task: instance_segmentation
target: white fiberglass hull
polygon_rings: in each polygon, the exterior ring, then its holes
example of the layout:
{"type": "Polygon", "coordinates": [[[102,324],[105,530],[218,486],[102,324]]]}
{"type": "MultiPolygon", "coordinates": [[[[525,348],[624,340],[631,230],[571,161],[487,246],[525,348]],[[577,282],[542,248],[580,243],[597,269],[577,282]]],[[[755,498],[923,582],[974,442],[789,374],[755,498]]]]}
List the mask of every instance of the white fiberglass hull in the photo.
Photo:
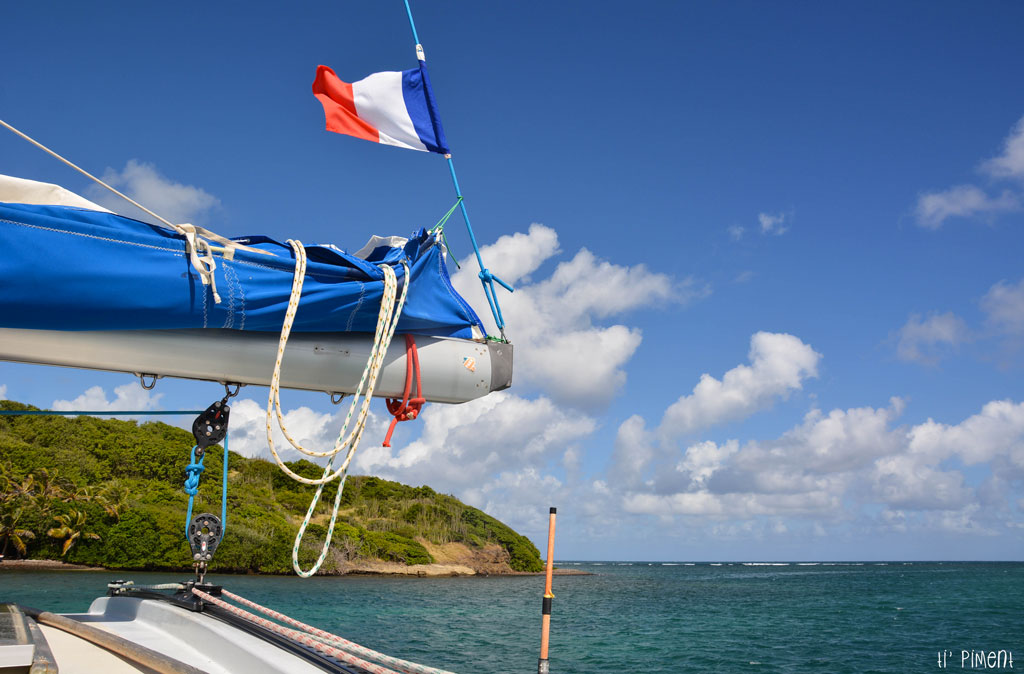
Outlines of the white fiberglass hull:
{"type": "MultiPolygon", "coordinates": [[[[67,331],[0,329],[0,360],[243,384],[269,386],[277,353],[279,335],[271,333],[216,330],[67,331]]],[[[511,386],[513,347],[509,344],[468,340],[416,336],[423,395],[429,402],[462,403],[511,386]]],[[[285,388],[328,392],[333,394],[352,393],[358,385],[372,348],[372,335],[360,333],[294,333],[290,336],[282,365],[281,386],[285,388]]],[[[378,397],[402,398],[406,385],[406,347],[404,337],[397,335],[388,350],[374,393],[378,397]]]]}
{"type": "MultiPolygon", "coordinates": [[[[211,674],[311,674],[326,671],[294,652],[290,652],[208,615],[189,611],[162,601],[119,597],[102,597],[95,600],[87,613],[64,615],[72,620],[103,631],[171,659],[183,667],[174,667],[171,671],[204,672],[211,674]]],[[[52,660],[61,674],[131,674],[137,672],[153,673],[154,669],[115,654],[74,634],[43,624],[41,629],[52,660]]],[[[353,671],[339,666],[334,671],[353,671]]]]}

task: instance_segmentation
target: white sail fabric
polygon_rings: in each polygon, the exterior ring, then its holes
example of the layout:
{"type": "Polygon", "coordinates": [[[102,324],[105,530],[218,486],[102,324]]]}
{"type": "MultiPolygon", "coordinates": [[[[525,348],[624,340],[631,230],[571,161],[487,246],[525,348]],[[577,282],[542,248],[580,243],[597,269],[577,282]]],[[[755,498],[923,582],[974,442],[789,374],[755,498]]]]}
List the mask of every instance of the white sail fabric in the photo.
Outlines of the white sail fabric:
{"type": "Polygon", "coordinates": [[[103,212],[112,212],[58,185],[4,175],[0,175],[0,202],[40,205],[52,205],[65,206],[103,212]]]}

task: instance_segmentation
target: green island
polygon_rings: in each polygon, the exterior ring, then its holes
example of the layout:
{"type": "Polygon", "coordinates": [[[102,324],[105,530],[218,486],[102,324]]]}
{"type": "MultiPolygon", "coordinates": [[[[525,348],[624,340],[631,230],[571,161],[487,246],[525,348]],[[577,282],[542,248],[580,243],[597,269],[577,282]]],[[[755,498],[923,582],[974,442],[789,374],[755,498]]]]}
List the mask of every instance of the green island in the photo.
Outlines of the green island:
{"type": "MultiPolygon", "coordinates": [[[[78,416],[0,416],[0,543],[5,559],[55,560],[114,569],[149,570],[181,570],[191,568],[190,553],[184,535],[187,496],[182,488],[193,439],[189,432],[167,424],[78,416]]],[[[412,487],[374,477],[350,476],[346,482],[330,553],[320,573],[399,573],[413,575],[458,575],[539,572],[544,569],[537,548],[525,537],[485,513],[426,486],[412,487]]],[[[212,572],[291,574],[291,545],[316,488],[295,482],[270,461],[247,458],[232,452],[229,458],[226,532],[210,567],[212,572]]],[[[209,447],[193,512],[221,514],[222,447],[209,447]]],[[[317,558],[326,535],[335,492],[327,487],[304,538],[299,560],[306,568],[317,558]]],[[[295,461],[287,465],[300,476],[319,477],[323,469],[308,461],[295,461]]],[[[0,410],[36,410],[12,401],[0,401],[0,410]]]]}

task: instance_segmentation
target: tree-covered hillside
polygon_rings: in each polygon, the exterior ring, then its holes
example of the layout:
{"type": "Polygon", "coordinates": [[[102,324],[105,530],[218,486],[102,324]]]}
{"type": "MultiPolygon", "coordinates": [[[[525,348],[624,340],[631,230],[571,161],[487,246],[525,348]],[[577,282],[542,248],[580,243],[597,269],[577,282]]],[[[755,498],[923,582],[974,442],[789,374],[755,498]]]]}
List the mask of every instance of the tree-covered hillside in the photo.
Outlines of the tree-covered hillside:
{"type": "MultiPolygon", "coordinates": [[[[188,569],[192,563],[184,534],[187,499],[183,485],[193,439],[189,432],[163,423],[63,416],[1,416],[0,421],[0,543],[7,558],[21,557],[54,559],[125,569],[188,569]]],[[[429,550],[455,543],[468,552],[484,552],[516,571],[540,571],[542,566],[537,548],[527,539],[481,511],[425,486],[415,488],[373,477],[353,476],[346,483],[331,553],[322,572],[335,573],[359,567],[360,562],[379,560],[415,565],[435,562],[429,550]]],[[[226,533],[211,565],[213,571],[290,573],[292,541],[315,489],[292,481],[271,462],[230,453],[226,533]]],[[[223,449],[210,447],[193,513],[211,512],[219,516],[223,449]]],[[[327,488],[306,535],[300,559],[307,565],[317,556],[326,533],[334,486],[327,488]]],[[[287,464],[297,473],[318,478],[322,469],[305,460],[287,464]]],[[[35,409],[15,402],[2,401],[0,408],[10,410],[35,409]]]]}

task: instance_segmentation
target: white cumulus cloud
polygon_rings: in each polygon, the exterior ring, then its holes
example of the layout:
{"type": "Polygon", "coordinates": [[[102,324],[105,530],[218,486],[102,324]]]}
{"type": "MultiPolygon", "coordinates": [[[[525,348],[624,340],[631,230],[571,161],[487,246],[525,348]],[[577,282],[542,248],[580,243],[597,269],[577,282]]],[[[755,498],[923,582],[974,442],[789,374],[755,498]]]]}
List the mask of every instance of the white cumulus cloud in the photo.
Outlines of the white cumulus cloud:
{"type": "Polygon", "coordinates": [[[632,486],[643,481],[646,472],[659,455],[652,433],[647,429],[645,419],[636,413],[620,424],[615,439],[611,473],[619,483],[632,486]]]}
{"type": "Polygon", "coordinates": [[[665,410],[660,431],[670,436],[687,434],[725,422],[742,418],[772,405],[775,400],[801,388],[805,379],[817,376],[817,367],[821,356],[795,336],[785,334],[758,332],[751,337],[749,356],[750,365],[739,365],[725,373],[720,381],[709,374],[703,375],[691,394],[680,398],[665,410]]]}
{"type": "Polygon", "coordinates": [[[981,307],[987,315],[987,322],[1001,334],[1020,336],[1024,335],[1024,278],[1016,284],[1012,284],[1002,281],[992,286],[981,301],[981,307]]]}
{"type": "Polygon", "coordinates": [[[955,425],[943,424],[930,419],[912,428],[908,434],[910,453],[932,463],[936,463],[955,456],[968,465],[987,462],[1000,455],[1024,475],[1024,403],[1003,400],[986,403],[980,412],[955,425]]]}
{"type": "Polygon", "coordinates": [[[1015,354],[1024,344],[1024,279],[1014,283],[1003,280],[996,283],[977,301],[985,317],[984,323],[971,329],[963,319],[951,312],[942,313],[932,312],[926,317],[914,313],[894,336],[898,359],[935,366],[939,361],[955,352],[960,345],[970,342],[979,342],[988,347],[984,352],[987,359],[999,353],[1005,360],[1004,365],[1008,365],[1015,360],[1015,354]],[[997,342],[1001,349],[992,348],[997,342]]]}
{"type": "Polygon", "coordinates": [[[495,244],[482,248],[485,262],[497,262],[499,266],[495,270],[500,269],[499,277],[511,284],[515,284],[535,271],[546,261],[560,252],[558,237],[554,229],[534,223],[530,226],[527,233],[519,232],[501,237],[495,244]],[[500,260],[494,258],[500,254],[500,260]]]}
{"type": "Polygon", "coordinates": [[[942,531],[960,534],[988,535],[1000,528],[1015,526],[1021,512],[1020,483],[1024,476],[1024,403],[991,400],[979,412],[951,425],[930,420],[911,426],[896,425],[906,403],[894,397],[888,406],[810,411],[801,423],[774,439],[718,442],[702,440],[681,448],[642,450],[646,433],[641,417],[634,417],[620,427],[620,437],[642,447],[630,472],[623,456],[616,457],[605,481],[608,492],[621,495],[617,506],[627,513],[657,517],[663,530],[676,517],[688,517],[688,527],[703,526],[715,537],[728,539],[730,531],[773,533],[782,518],[801,520],[820,528],[858,521],[879,531],[942,531]],[[961,466],[987,466],[991,477],[971,480],[961,466]]]}
{"type": "Polygon", "coordinates": [[[956,510],[968,506],[973,495],[971,490],[965,486],[963,473],[954,470],[944,471],[933,465],[919,463],[913,456],[899,455],[879,459],[872,474],[875,496],[890,508],[909,510],[956,510]]]}
{"type": "Polygon", "coordinates": [[[907,403],[894,396],[886,407],[811,409],[800,422],[774,439],[698,439],[683,445],[676,442],[683,432],[704,431],[714,420],[743,417],[800,387],[815,374],[821,356],[793,335],[755,334],[751,341],[750,364],[734,367],[719,380],[705,375],[692,392],[667,408],[661,429],[649,430],[645,418],[635,414],[620,424],[607,474],[586,484],[568,485],[589,502],[580,515],[589,522],[605,521],[616,508],[631,517],[629,526],[674,535],[702,530],[706,540],[818,537],[826,532],[931,533],[984,537],[1017,526],[1024,510],[1021,488],[1024,477],[1024,402],[996,399],[955,424],[928,419],[918,424],[899,425],[907,403]]]}
{"type": "Polygon", "coordinates": [[[390,449],[381,447],[378,436],[370,436],[357,456],[354,470],[414,485],[427,484],[438,491],[452,493],[468,503],[480,508],[539,540],[543,534],[548,506],[571,503],[579,507],[594,500],[589,496],[576,498],[580,476],[576,463],[597,427],[596,420],[578,412],[564,409],[546,397],[528,399],[506,392],[500,392],[460,405],[426,405],[418,420],[406,424],[411,440],[405,440],[397,434],[390,449]],[[563,470],[573,484],[567,487],[564,478],[555,476],[563,470]]]}
{"type": "Polygon", "coordinates": [[[676,471],[687,476],[692,487],[698,489],[705,488],[711,476],[723,466],[731,456],[737,453],[739,445],[735,439],[720,445],[711,441],[700,442],[689,447],[685,451],[681,459],[675,466],[676,471]]]}
{"type": "Polygon", "coordinates": [[[597,423],[590,417],[562,409],[545,396],[532,400],[505,392],[497,392],[480,399],[459,405],[427,405],[415,423],[420,425],[418,438],[406,443],[395,441],[390,449],[374,443],[361,453],[357,465],[359,469],[390,479],[422,482],[443,490],[482,489],[499,474],[517,472],[528,467],[540,471],[562,458],[564,452],[592,434],[597,423]]]}
{"type": "MultiPolygon", "coordinates": [[[[175,224],[191,223],[199,224],[210,211],[220,206],[218,199],[201,188],[176,182],[160,174],[154,165],[133,159],[128,161],[121,171],[108,168],[102,176],[103,180],[152,211],[175,224]]],[[[119,214],[149,222],[157,222],[154,218],[98,185],[92,185],[86,191],[91,200],[119,214]]]]}
{"type": "Polygon", "coordinates": [[[919,224],[927,229],[937,229],[950,217],[967,217],[1013,211],[1019,209],[1021,205],[1018,197],[1010,191],[1004,191],[997,196],[991,196],[975,185],[958,185],[942,191],[925,193],[919,196],[916,213],[919,224]]]}
{"type": "MultiPolygon", "coordinates": [[[[516,384],[535,387],[559,402],[589,409],[609,402],[626,380],[625,366],[642,342],[641,330],[611,321],[623,314],[640,308],[676,305],[706,296],[711,289],[692,278],[676,283],[668,276],[648,270],[644,265],[623,266],[602,260],[586,249],[580,249],[569,259],[558,263],[547,277],[535,280],[528,277],[560,251],[555,230],[534,223],[527,233],[501,237],[495,244],[483,248],[482,253],[496,275],[518,286],[513,294],[498,290],[509,337],[516,346],[516,384]]],[[[465,268],[453,276],[454,287],[476,306],[487,306],[474,271],[465,268]]],[[[481,316],[491,331],[495,330],[489,316],[481,316]]]]}
{"type": "MultiPolygon", "coordinates": [[[[349,400],[347,397],[333,413],[322,413],[305,406],[289,409],[285,407],[284,422],[292,438],[300,445],[308,450],[321,452],[333,449],[348,411],[349,400]]],[[[248,457],[257,457],[271,460],[272,456],[266,436],[266,402],[245,398],[236,400],[231,404],[230,433],[230,449],[248,457]]],[[[372,444],[381,442],[389,422],[380,415],[374,413],[371,407],[362,440],[357,451],[356,458],[372,444]]],[[[293,448],[281,431],[275,417],[272,424],[274,444],[279,456],[285,461],[304,459],[311,460],[323,465],[327,459],[309,457],[293,448]]],[[[335,461],[334,468],[338,467],[345,456],[342,452],[335,461]]],[[[353,424],[358,412],[352,414],[353,424]]],[[[286,397],[288,392],[283,392],[281,396],[286,397]]]]}
{"type": "MultiPolygon", "coordinates": [[[[896,452],[905,442],[902,433],[891,429],[890,425],[903,412],[904,404],[900,398],[893,398],[887,408],[864,407],[832,410],[826,414],[819,410],[810,410],[801,424],[783,434],[779,439],[765,444],[751,443],[745,447],[737,465],[764,486],[765,476],[778,469],[794,470],[801,475],[832,475],[866,467],[877,457],[896,452]]],[[[784,481],[777,485],[767,485],[768,490],[777,490],[784,481]]],[[[793,485],[799,484],[799,480],[794,480],[793,485]]]]}
{"type": "Polygon", "coordinates": [[[902,360],[919,362],[925,364],[934,365],[945,355],[947,351],[970,339],[970,332],[963,320],[951,312],[941,314],[933,314],[924,319],[918,314],[911,315],[907,322],[899,331],[897,347],[897,355],[902,360]]]}
{"type": "Polygon", "coordinates": [[[144,389],[136,383],[130,383],[119,386],[114,389],[114,399],[109,399],[104,389],[99,386],[93,386],[72,400],[54,400],[50,409],[61,411],[85,411],[156,410],[163,395],[144,389]]]}
{"type": "Polygon", "coordinates": [[[796,494],[716,494],[705,491],[694,491],[669,494],[631,493],[626,495],[622,502],[623,509],[630,513],[654,515],[661,517],[668,517],[680,515],[710,518],[733,518],[746,519],[763,516],[824,515],[840,508],[840,499],[825,492],[811,492],[796,494]]]}
{"type": "MultiPolygon", "coordinates": [[[[976,216],[992,216],[1003,213],[1021,210],[1023,196],[1018,185],[992,194],[973,184],[962,184],[942,190],[923,193],[919,195],[916,207],[916,216],[919,225],[929,229],[938,229],[948,218],[955,217],[968,218],[976,216]]],[[[1006,139],[1001,154],[982,163],[978,170],[995,179],[1024,179],[1024,118],[1020,118],[1006,139]]]]}
{"type": "Polygon", "coordinates": [[[764,213],[758,213],[758,220],[760,227],[761,234],[781,235],[787,232],[789,227],[784,225],[787,216],[783,213],[774,214],[764,213]]]}
{"type": "Polygon", "coordinates": [[[983,163],[981,167],[983,171],[994,177],[1001,178],[1024,178],[1024,117],[1022,117],[1013,128],[1005,141],[1002,154],[983,163]]]}

